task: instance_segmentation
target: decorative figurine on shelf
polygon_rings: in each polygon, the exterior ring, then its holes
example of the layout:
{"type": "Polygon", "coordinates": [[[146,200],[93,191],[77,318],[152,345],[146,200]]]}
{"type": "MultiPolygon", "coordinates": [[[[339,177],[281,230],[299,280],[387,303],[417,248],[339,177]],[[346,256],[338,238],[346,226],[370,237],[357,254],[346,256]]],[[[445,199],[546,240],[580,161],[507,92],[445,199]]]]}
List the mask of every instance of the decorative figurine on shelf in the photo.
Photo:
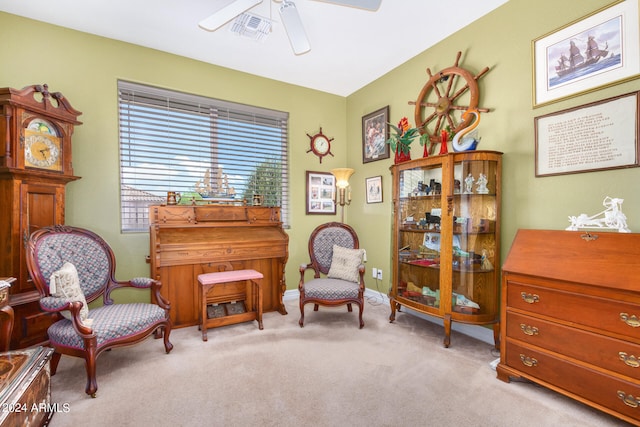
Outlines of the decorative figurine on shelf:
{"type": "Polygon", "coordinates": [[[441,130],[441,145],[439,155],[447,154],[448,152],[447,142],[448,140],[448,133],[446,129],[441,130]]]}
{"type": "Polygon", "coordinates": [[[578,216],[569,216],[569,220],[571,225],[565,229],[572,232],[582,228],[601,228],[616,229],[620,232],[629,234],[630,230],[627,226],[626,217],[622,211],[621,206],[624,200],[619,198],[612,198],[608,196],[603,201],[603,205],[606,209],[597,214],[590,216],[583,213],[578,216]]]}
{"type": "Polygon", "coordinates": [[[464,124],[472,115],[476,118],[473,123],[465,127],[455,134],[452,141],[452,149],[456,152],[475,150],[479,141],[476,128],[480,122],[480,115],[477,109],[473,108],[465,111],[462,116],[463,122],[464,124]]]}
{"type": "Polygon", "coordinates": [[[489,191],[487,187],[487,183],[488,181],[486,175],[482,173],[480,173],[479,177],[476,183],[477,186],[476,191],[479,194],[487,194],[490,192],[489,191]]]}
{"type": "Polygon", "coordinates": [[[464,194],[472,194],[473,192],[473,184],[475,180],[470,172],[465,179],[465,183],[464,194]]]}
{"type": "Polygon", "coordinates": [[[437,182],[435,179],[431,179],[429,185],[431,193],[435,195],[440,195],[442,186],[441,183],[437,182]]]}
{"type": "Polygon", "coordinates": [[[461,183],[459,179],[454,179],[454,194],[459,194],[461,191],[461,183]]]}
{"type": "Polygon", "coordinates": [[[488,257],[488,255],[486,249],[482,249],[481,265],[481,269],[487,271],[493,270],[493,266],[488,257]]]}

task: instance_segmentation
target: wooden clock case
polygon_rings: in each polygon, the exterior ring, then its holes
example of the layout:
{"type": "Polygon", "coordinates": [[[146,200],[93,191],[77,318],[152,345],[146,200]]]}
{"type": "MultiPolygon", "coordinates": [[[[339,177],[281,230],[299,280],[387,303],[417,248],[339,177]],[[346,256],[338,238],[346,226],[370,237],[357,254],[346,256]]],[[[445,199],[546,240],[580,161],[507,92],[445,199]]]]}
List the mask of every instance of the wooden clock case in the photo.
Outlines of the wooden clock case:
{"type": "Polygon", "coordinates": [[[55,319],[52,315],[42,312],[39,307],[39,295],[27,271],[25,253],[25,243],[32,232],[42,227],[65,223],[65,185],[80,178],[73,175],[71,142],[74,127],[81,124],[77,119],[81,113],[73,108],[61,93],[50,93],[46,84],[27,86],[22,89],[0,88],[0,134],[1,138],[0,159],[0,245],[0,276],[15,277],[17,281],[10,287],[10,304],[15,312],[15,323],[11,340],[11,349],[22,348],[47,342],[47,328],[55,319]],[[30,123],[35,120],[42,120],[50,124],[60,143],[60,164],[57,170],[27,166],[25,162],[25,135],[30,123]]]}

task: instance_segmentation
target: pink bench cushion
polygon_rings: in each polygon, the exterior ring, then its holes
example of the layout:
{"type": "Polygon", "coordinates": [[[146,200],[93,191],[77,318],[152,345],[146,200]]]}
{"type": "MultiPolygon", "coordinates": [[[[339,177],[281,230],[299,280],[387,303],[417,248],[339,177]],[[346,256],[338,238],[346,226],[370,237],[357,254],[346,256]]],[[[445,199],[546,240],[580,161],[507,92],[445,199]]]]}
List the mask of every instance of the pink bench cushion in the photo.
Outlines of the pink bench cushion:
{"type": "Polygon", "coordinates": [[[248,270],[238,270],[201,274],[198,276],[198,280],[201,285],[206,285],[239,281],[258,279],[263,279],[263,274],[254,270],[246,269],[248,270]]]}

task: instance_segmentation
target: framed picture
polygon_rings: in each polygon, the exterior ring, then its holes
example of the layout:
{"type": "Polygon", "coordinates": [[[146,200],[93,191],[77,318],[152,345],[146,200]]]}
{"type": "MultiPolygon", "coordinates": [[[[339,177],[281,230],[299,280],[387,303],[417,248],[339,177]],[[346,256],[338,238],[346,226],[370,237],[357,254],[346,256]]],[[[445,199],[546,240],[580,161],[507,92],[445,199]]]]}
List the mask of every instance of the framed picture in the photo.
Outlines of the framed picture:
{"type": "Polygon", "coordinates": [[[306,214],[336,214],[335,198],[336,186],[335,177],[330,173],[306,171],[306,214]]]}
{"type": "Polygon", "coordinates": [[[382,177],[383,176],[376,176],[374,177],[366,178],[366,183],[365,187],[366,191],[366,203],[379,203],[383,202],[382,177]]]}
{"type": "Polygon", "coordinates": [[[617,2],[537,39],[532,41],[533,61],[533,106],[537,107],[635,78],[640,72],[640,50],[638,12],[638,2],[634,0],[617,2]]]}
{"type": "Polygon", "coordinates": [[[640,92],[634,92],[535,118],[535,176],[543,176],[632,167],[639,167],[639,156],[638,143],[640,131],[638,113],[640,92]]]}
{"type": "Polygon", "coordinates": [[[389,128],[388,124],[389,116],[389,105],[362,117],[362,141],[363,163],[366,163],[389,158],[390,156],[390,150],[389,146],[386,142],[389,137],[389,128]]]}

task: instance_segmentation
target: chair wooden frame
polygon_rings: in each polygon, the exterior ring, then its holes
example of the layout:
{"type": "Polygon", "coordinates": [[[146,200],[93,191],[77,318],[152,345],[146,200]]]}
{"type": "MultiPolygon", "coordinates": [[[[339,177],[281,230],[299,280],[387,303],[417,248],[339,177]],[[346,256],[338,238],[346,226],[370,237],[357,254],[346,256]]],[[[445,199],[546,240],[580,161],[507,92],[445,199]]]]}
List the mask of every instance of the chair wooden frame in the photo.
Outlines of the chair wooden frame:
{"type": "Polygon", "coordinates": [[[348,312],[352,312],[352,304],[358,305],[359,309],[359,327],[363,329],[364,323],[363,318],[365,281],[364,280],[365,268],[363,264],[360,265],[358,271],[359,276],[358,291],[357,297],[350,298],[328,299],[311,297],[306,295],[305,290],[305,285],[317,279],[321,279],[323,275],[328,275],[331,264],[331,254],[323,257],[319,257],[315,250],[315,241],[318,236],[332,228],[336,228],[348,233],[352,241],[352,245],[348,246],[343,246],[352,249],[359,249],[359,243],[358,237],[354,229],[346,224],[338,222],[329,222],[319,226],[314,230],[310,236],[308,246],[311,263],[300,265],[299,302],[301,316],[299,322],[300,327],[304,327],[304,306],[310,303],[314,303],[314,311],[318,311],[320,305],[325,306],[334,306],[347,305],[348,312]],[[305,283],[305,272],[312,269],[314,272],[313,280],[305,283]]]}
{"type": "MultiPolygon", "coordinates": [[[[28,241],[26,261],[29,273],[35,284],[41,297],[40,304],[44,311],[57,313],[58,320],[49,330],[59,322],[67,322],[59,313],[66,310],[70,311],[73,328],[82,341],[83,348],[75,347],[50,341],[50,345],[55,349],[51,362],[51,375],[55,374],[62,354],[85,359],[87,378],[85,392],[95,398],[98,387],[96,377],[96,359],[104,351],[112,348],[130,345],[140,342],[153,334],[158,338],[164,336],[164,346],[167,354],[174,348],[169,339],[171,330],[170,305],[160,294],[161,282],[147,278],[138,278],[127,281],[119,281],[115,279],[115,257],[109,245],[98,235],[88,230],[69,226],[59,225],[51,227],[45,227],[34,232],[28,241]],[[104,252],[104,258],[107,264],[103,283],[91,283],[87,294],[87,280],[80,271],[82,265],[78,265],[80,279],[87,304],[102,296],[103,312],[108,314],[109,307],[122,306],[122,304],[114,304],[111,294],[115,289],[126,288],[150,289],[153,304],[141,303],[141,306],[157,305],[164,311],[164,315],[149,321],[146,326],[122,336],[110,336],[98,343],[98,329],[95,324],[91,328],[81,322],[80,313],[83,303],[78,301],[70,302],[62,301],[52,306],[51,301],[63,299],[50,296],[48,271],[60,268],[68,255],[60,253],[56,261],[50,258],[40,259],[39,246],[51,238],[59,237],[63,234],[73,237],[87,238],[104,252]]],[[[77,256],[76,262],[81,260],[81,254],[77,256]]]]}

